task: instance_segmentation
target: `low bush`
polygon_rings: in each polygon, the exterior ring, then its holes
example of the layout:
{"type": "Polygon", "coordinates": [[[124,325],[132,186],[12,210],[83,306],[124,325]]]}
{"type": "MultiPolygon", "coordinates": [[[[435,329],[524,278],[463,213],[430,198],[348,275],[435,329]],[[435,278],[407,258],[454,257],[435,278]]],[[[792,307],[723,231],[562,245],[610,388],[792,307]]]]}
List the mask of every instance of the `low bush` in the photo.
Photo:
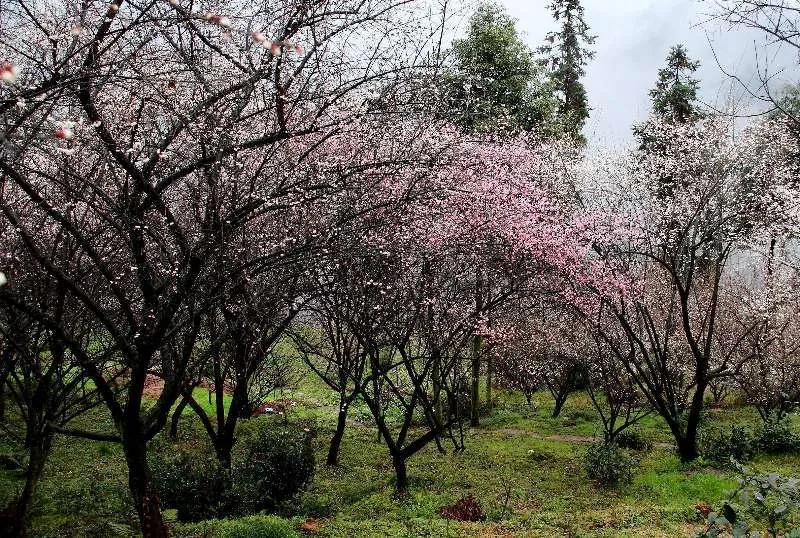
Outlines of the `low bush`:
{"type": "Polygon", "coordinates": [[[165,442],[155,446],[150,452],[149,462],[153,476],[154,485],[163,505],[177,510],[177,516],[180,521],[197,521],[225,515],[226,493],[229,487],[228,472],[219,465],[217,458],[202,447],[189,444],[169,444],[165,442]]]}
{"type": "Polygon", "coordinates": [[[578,408],[570,411],[564,416],[564,424],[570,426],[575,426],[581,422],[588,422],[593,423],[597,418],[597,414],[591,409],[578,408]]]}
{"type": "Polygon", "coordinates": [[[438,511],[443,518],[458,521],[472,522],[485,521],[486,517],[484,512],[480,504],[474,496],[469,495],[452,504],[443,507],[438,511]]]}
{"type": "Polygon", "coordinates": [[[621,448],[624,448],[637,451],[646,451],[651,450],[653,446],[651,441],[644,436],[639,430],[633,429],[627,429],[617,434],[614,440],[615,444],[621,448]]]}
{"type": "Polygon", "coordinates": [[[258,515],[232,520],[209,520],[193,524],[183,524],[175,525],[172,530],[174,538],[191,538],[200,536],[210,538],[299,538],[300,534],[294,529],[298,526],[293,522],[276,516],[266,515],[258,515]]]}
{"type": "Polygon", "coordinates": [[[755,445],[752,434],[745,428],[734,424],[729,431],[721,429],[713,429],[702,432],[700,439],[700,452],[704,459],[710,462],[725,466],[729,465],[732,458],[740,462],[747,461],[753,456],[755,445]]]}
{"type": "Polygon", "coordinates": [[[800,538],[800,479],[774,473],[760,474],[751,471],[734,460],[733,465],[739,472],[739,486],[722,505],[720,511],[705,510],[701,513],[706,521],[705,528],[695,534],[695,538],[714,538],[731,535],[735,537],[758,536],[766,536],[790,538],[800,538]],[[767,530],[766,534],[762,534],[759,530],[767,530]]]}
{"type": "Polygon", "coordinates": [[[788,419],[778,420],[773,420],[765,421],[758,432],[755,441],[758,450],[771,454],[779,454],[800,452],[800,436],[794,432],[788,419]]]}
{"type": "Polygon", "coordinates": [[[272,511],[301,492],[313,478],[315,463],[311,432],[288,427],[273,426],[269,428],[264,428],[245,446],[240,459],[234,462],[232,473],[233,488],[231,494],[237,500],[236,504],[243,513],[252,513],[263,510],[272,511]]]}
{"type": "Polygon", "coordinates": [[[624,450],[613,444],[592,444],[586,452],[585,461],[585,467],[588,476],[604,485],[611,486],[619,484],[630,483],[635,462],[624,450]]]}
{"type": "MultiPolygon", "coordinates": [[[[447,415],[454,412],[467,417],[471,415],[472,411],[472,396],[470,391],[461,391],[456,394],[455,402],[448,398],[443,398],[443,412],[447,415]],[[457,410],[451,410],[457,402],[457,410]]],[[[490,416],[490,407],[485,399],[481,397],[478,410],[479,416],[490,416]]],[[[500,400],[496,392],[492,394],[492,404],[491,409],[496,409],[500,404],[500,400]]]]}
{"type": "Polygon", "coordinates": [[[250,515],[262,511],[275,511],[284,503],[295,497],[311,481],[314,471],[314,456],[310,431],[263,422],[259,427],[247,427],[234,450],[231,471],[220,466],[212,451],[204,444],[170,443],[164,439],[156,442],[151,453],[150,462],[155,488],[164,506],[176,509],[178,521],[188,522],[221,517],[250,515]]]}

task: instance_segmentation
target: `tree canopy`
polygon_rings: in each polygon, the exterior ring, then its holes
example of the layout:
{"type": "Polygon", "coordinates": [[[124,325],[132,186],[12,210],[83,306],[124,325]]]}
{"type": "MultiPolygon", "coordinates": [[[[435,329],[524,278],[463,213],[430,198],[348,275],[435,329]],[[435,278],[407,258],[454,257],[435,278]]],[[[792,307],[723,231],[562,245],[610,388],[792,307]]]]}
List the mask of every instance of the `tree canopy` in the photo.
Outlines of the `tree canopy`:
{"type": "Polygon", "coordinates": [[[480,5],[470,19],[466,37],[454,41],[452,48],[452,62],[446,78],[447,85],[448,113],[453,121],[469,132],[481,133],[502,131],[507,132],[536,131],[551,136],[556,130],[554,119],[557,104],[553,96],[553,89],[531,51],[522,40],[516,28],[514,19],[508,16],[502,8],[494,4],[487,3],[480,5]]]}

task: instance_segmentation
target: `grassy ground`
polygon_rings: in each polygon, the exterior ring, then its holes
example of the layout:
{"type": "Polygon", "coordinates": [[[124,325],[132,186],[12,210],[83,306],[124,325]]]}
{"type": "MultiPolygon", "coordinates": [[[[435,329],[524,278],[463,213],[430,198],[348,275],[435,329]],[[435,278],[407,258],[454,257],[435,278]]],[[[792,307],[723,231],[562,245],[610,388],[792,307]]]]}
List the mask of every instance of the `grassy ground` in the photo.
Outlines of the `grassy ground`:
{"type": "MultiPolygon", "coordinates": [[[[355,405],[342,450],[341,465],[335,468],[319,465],[313,484],[294,507],[287,524],[295,527],[308,516],[317,516],[322,535],[336,537],[385,536],[599,536],[625,537],[688,536],[699,525],[694,506],[701,501],[716,505],[735,484],[732,474],[703,464],[681,465],[668,447],[660,445],[648,452],[635,453],[638,463],[633,484],[610,489],[589,481],[583,468],[584,439],[600,432],[587,398],[581,393],[573,394],[559,418],[551,418],[552,403],[543,393],[536,396],[533,410],[518,393],[500,393],[494,413],[468,434],[465,452],[440,454],[431,445],[408,461],[412,486],[410,496],[402,501],[392,498],[392,471],[384,445],[377,442],[365,410],[355,405]],[[485,523],[459,524],[438,517],[439,508],[469,494],[476,496],[488,516],[485,523]]],[[[124,461],[117,445],[59,437],[37,497],[33,536],[131,536],[135,519],[128,502],[124,461]]],[[[323,461],[337,403],[319,382],[309,377],[298,390],[281,395],[299,402],[288,415],[288,421],[315,420],[319,429],[317,461],[323,461]]],[[[708,424],[756,423],[756,414],[745,406],[709,411],[708,424]]],[[[752,467],[800,476],[800,456],[758,457],[752,467]]],[[[22,485],[16,471],[0,471],[0,506],[12,498],[22,485]]],[[[654,442],[669,443],[669,434],[657,417],[644,420],[640,430],[654,442]]],[[[107,418],[99,411],[80,420],[86,428],[111,431],[107,418]]],[[[181,425],[182,435],[203,435],[189,413],[181,425]]],[[[195,398],[211,408],[214,399],[199,388],[195,398]]],[[[205,535],[209,531],[177,526],[178,534],[205,535]]],[[[14,450],[8,441],[0,440],[0,453],[14,450]]],[[[261,417],[255,420],[284,420],[273,417],[261,417]]]]}

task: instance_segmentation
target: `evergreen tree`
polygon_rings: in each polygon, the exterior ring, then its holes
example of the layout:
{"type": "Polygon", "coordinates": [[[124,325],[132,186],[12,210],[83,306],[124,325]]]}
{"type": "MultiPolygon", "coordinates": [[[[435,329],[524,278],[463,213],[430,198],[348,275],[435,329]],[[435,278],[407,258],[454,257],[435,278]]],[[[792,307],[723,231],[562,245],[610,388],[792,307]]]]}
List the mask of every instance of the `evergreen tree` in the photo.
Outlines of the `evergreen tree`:
{"type": "MultiPolygon", "coordinates": [[[[689,124],[701,119],[704,115],[697,101],[697,96],[700,82],[692,76],[700,66],[699,62],[691,60],[684,45],[680,44],[672,46],[667,56],[665,67],[659,69],[655,87],[648,92],[652,103],[652,115],[650,119],[634,126],[633,131],[642,156],[662,154],[669,149],[663,136],[658,135],[658,123],[663,122],[671,124],[689,124]]],[[[657,190],[657,196],[665,200],[671,198],[677,186],[673,177],[665,172],[655,186],[657,190]]],[[[695,136],[702,136],[701,132],[697,131],[695,136]]]]}
{"type": "Polygon", "coordinates": [[[552,120],[556,107],[549,84],[531,52],[521,39],[516,29],[514,20],[506,14],[502,8],[493,4],[482,4],[471,17],[466,37],[453,43],[452,54],[453,63],[447,77],[448,117],[469,132],[502,132],[537,131],[544,136],[554,135],[552,120]]]}
{"type": "Polygon", "coordinates": [[[782,87],[774,100],[774,108],[767,113],[767,119],[774,120],[789,117],[796,124],[800,115],[800,83],[788,83],[782,87]]]}
{"type": "Polygon", "coordinates": [[[693,121],[702,115],[698,109],[697,102],[697,92],[699,88],[699,81],[693,78],[693,75],[699,67],[700,63],[689,58],[687,50],[681,43],[671,48],[666,60],[666,67],[659,70],[656,86],[649,93],[652,100],[653,112],[661,118],[671,122],[682,123],[693,121]]]}
{"type": "Polygon", "coordinates": [[[581,80],[585,73],[585,67],[595,54],[589,48],[597,38],[589,33],[589,27],[585,20],[584,8],[580,5],[580,0],[553,0],[549,7],[556,22],[560,24],[560,29],[547,35],[547,43],[539,50],[547,56],[544,61],[551,69],[550,77],[558,99],[558,114],[564,132],[581,142],[585,141],[581,132],[590,111],[586,90],[581,80]]]}

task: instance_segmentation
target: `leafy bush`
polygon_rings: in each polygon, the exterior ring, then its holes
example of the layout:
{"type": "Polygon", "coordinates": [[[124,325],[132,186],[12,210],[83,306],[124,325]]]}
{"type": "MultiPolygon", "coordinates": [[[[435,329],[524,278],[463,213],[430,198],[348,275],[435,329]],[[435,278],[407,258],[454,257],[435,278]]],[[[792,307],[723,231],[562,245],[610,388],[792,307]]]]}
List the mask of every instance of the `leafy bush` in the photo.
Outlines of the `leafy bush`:
{"type": "Polygon", "coordinates": [[[758,449],[764,452],[772,454],[778,454],[800,452],[800,437],[794,432],[788,419],[781,420],[769,420],[764,423],[757,435],[755,442],[758,449]]]}
{"type": "Polygon", "coordinates": [[[180,521],[196,521],[225,515],[225,502],[226,492],[229,486],[228,473],[208,451],[194,445],[184,444],[170,445],[172,444],[157,445],[150,453],[150,464],[155,488],[164,506],[177,509],[177,516],[180,521]]]}
{"type": "Polygon", "coordinates": [[[621,448],[624,448],[637,451],[646,451],[652,449],[652,442],[643,435],[639,430],[631,429],[627,429],[617,434],[614,440],[615,444],[621,448]]]}
{"type": "Polygon", "coordinates": [[[593,444],[588,449],[585,458],[585,466],[588,476],[604,485],[611,486],[619,484],[632,482],[632,470],[635,464],[632,458],[616,445],[603,443],[604,444],[593,444]]]}
{"type": "Polygon", "coordinates": [[[291,499],[310,482],[314,471],[314,458],[310,432],[262,421],[261,425],[244,428],[233,454],[232,470],[223,468],[206,445],[183,444],[171,444],[164,440],[151,451],[150,463],[155,487],[164,506],[177,509],[178,520],[187,522],[213,518],[249,515],[263,510],[274,511],[283,503],[291,499]]]}
{"type": "Polygon", "coordinates": [[[719,512],[709,511],[706,516],[706,527],[696,534],[696,538],[715,538],[729,532],[735,537],[760,536],[759,532],[751,532],[752,529],[766,528],[770,536],[781,536],[785,538],[800,538],[800,479],[781,476],[775,473],[755,474],[734,460],[733,465],[740,471],[739,486],[728,502],[724,502],[719,512]]]}
{"type": "Polygon", "coordinates": [[[438,511],[443,518],[453,520],[471,522],[485,521],[486,517],[484,512],[480,504],[474,496],[469,495],[452,504],[443,507],[438,511]]]}
{"type": "Polygon", "coordinates": [[[300,534],[295,529],[296,525],[292,521],[269,515],[257,515],[234,520],[210,520],[192,524],[176,525],[173,529],[173,537],[178,538],[187,538],[200,536],[212,538],[299,538],[300,534]]]}
{"type": "Polygon", "coordinates": [[[244,447],[241,459],[235,462],[232,472],[233,486],[232,496],[236,498],[239,509],[247,513],[252,513],[262,510],[272,511],[304,489],[313,477],[315,462],[310,431],[299,431],[292,427],[274,427],[264,428],[244,447]]]}
{"type": "Polygon", "coordinates": [[[752,436],[748,430],[740,426],[735,425],[728,431],[718,429],[705,431],[701,436],[700,443],[700,451],[703,457],[708,461],[723,465],[729,465],[732,457],[737,461],[747,461],[752,457],[755,447],[752,436]]]}

